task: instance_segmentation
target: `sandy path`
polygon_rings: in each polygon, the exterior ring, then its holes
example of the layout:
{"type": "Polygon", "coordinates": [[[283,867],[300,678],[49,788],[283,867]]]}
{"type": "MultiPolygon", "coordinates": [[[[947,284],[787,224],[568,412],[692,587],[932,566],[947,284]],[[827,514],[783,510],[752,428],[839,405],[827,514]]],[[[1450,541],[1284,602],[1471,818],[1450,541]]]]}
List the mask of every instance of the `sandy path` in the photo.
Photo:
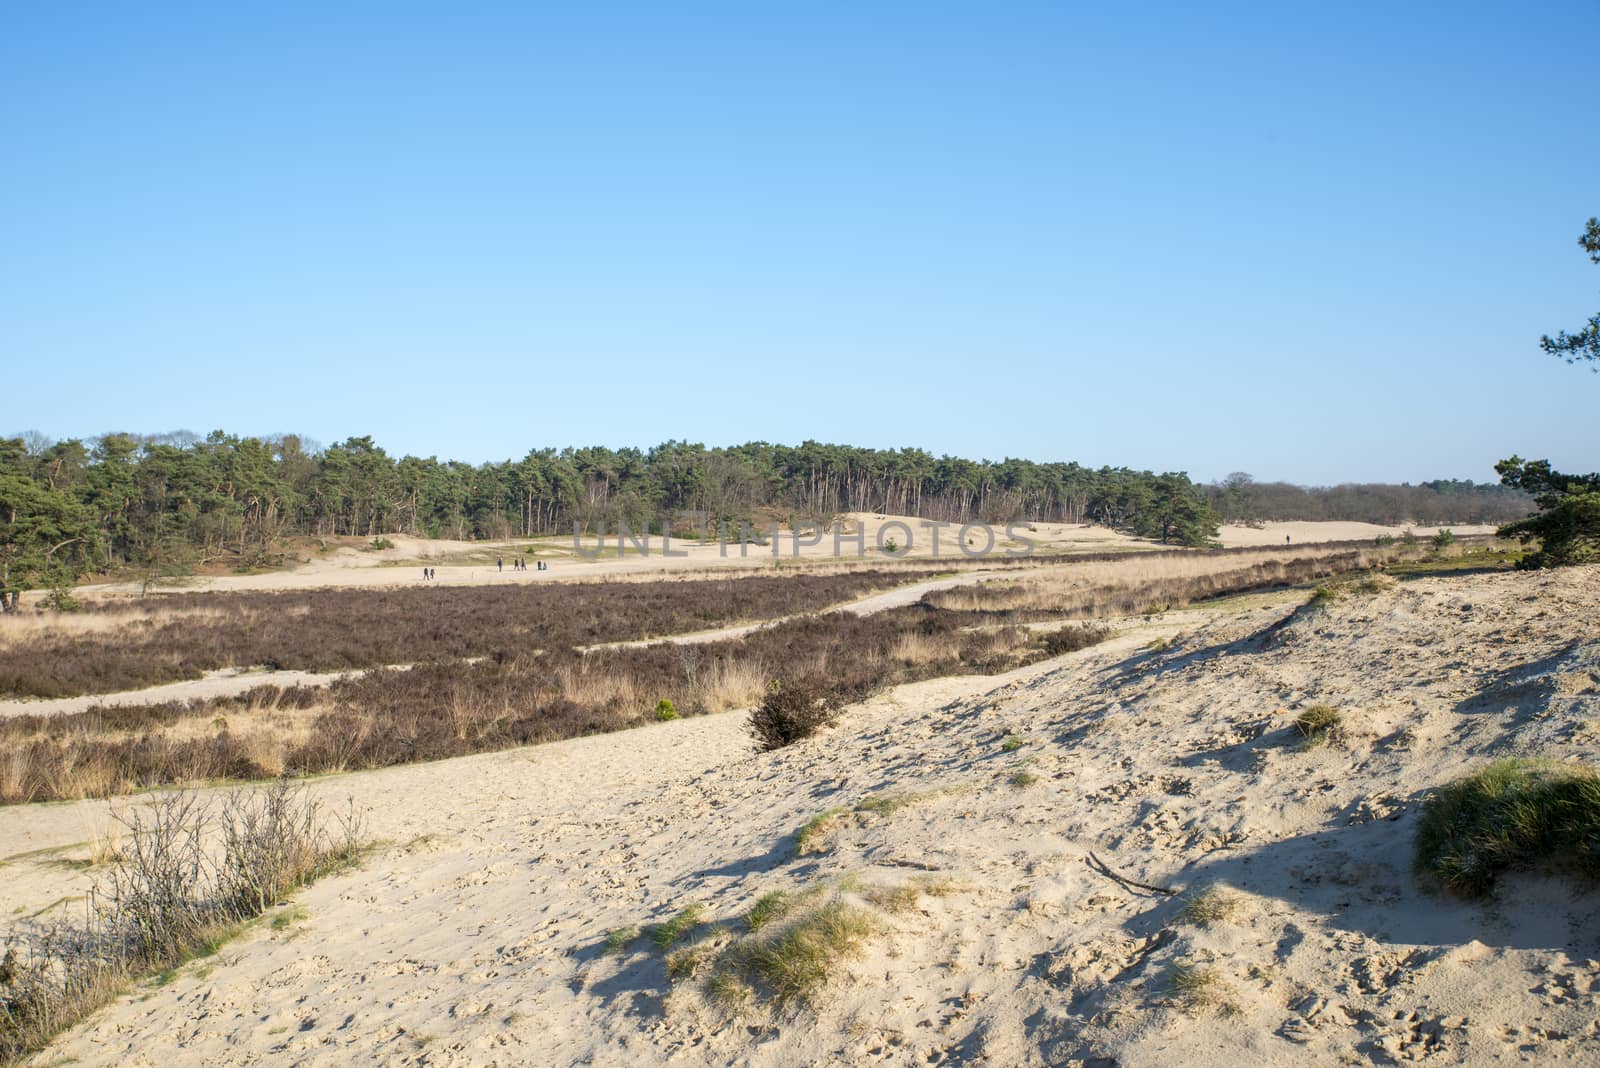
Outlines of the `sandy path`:
{"type": "MultiPolygon", "coordinates": [[[[392,844],[356,872],[329,879],[299,896],[304,918],[253,932],[164,985],[141,987],[56,1043],[47,1056],[110,1065],[207,1064],[750,1064],[1198,1064],[1600,1062],[1600,892],[1556,877],[1515,876],[1486,904],[1433,895],[1415,881],[1408,864],[1417,806],[1426,789],[1498,755],[1533,752],[1600,760],[1600,643],[1581,623],[1600,614],[1600,568],[1411,581],[1387,592],[1299,610],[1267,597],[1187,627],[1169,650],[1145,652],[1141,632],[1003,677],[943,679],[899,688],[849,710],[839,728],[775,754],[753,755],[738,714],[698,718],[511,752],[318,780],[309,788],[332,802],[352,795],[392,844]],[[697,900],[712,918],[735,920],[761,892],[785,887],[898,885],[927,869],[952,881],[949,893],[882,916],[869,947],[813,1010],[752,1007],[731,1021],[691,981],[669,982],[661,958],[644,940],[615,956],[600,951],[608,929],[658,920],[697,900]],[[890,815],[846,814],[823,852],[797,857],[792,834],[810,816],[887,790],[914,791],[917,801],[890,815]],[[1180,921],[1181,902],[1096,871],[1090,853],[1127,879],[1181,889],[1217,883],[1237,900],[1234,914],[1205,928],[1180,921]],[[1342,736],[1315,750],[1297,744],[1288,720],[1313,701],[1343,709],[1342,736]],[[1172,980],[1179,966],[1210,973],[1229,1012],[1183,1006],[1172,980]]],[[[0,811],[0,910],[30,912],[82,887],[86,877],[31,851],[69,846],[107,819],[104,802],[0,811]]]]}

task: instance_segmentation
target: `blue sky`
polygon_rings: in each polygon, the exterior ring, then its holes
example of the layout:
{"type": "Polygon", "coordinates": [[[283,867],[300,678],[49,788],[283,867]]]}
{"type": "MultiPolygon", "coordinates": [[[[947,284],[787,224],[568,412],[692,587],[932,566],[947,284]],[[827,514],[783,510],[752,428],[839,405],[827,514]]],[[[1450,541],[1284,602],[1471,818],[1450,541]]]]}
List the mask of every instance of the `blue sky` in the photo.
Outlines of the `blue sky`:
{"type": "Polygon", "coordinates": [[[1005,455],[1322,482],[1492,476],[1493,461],[1514,451],[1587,471],[1600,465],[1599,377],[1540,353],[1539,334],[1578,326],[1600,307],[1600,275],[1575,244],[1585,219],[1600,212],[1600,87],[1581,49],[1600,34],[1600,4],[1482,5],[697,4],[43,4],[0,9],[0,429],[82,437],[109,430],[296,431],[325,442],[371,433],[391,451],[485,461],[547,445],[826,440],[1001,459],[1005,455]]]}

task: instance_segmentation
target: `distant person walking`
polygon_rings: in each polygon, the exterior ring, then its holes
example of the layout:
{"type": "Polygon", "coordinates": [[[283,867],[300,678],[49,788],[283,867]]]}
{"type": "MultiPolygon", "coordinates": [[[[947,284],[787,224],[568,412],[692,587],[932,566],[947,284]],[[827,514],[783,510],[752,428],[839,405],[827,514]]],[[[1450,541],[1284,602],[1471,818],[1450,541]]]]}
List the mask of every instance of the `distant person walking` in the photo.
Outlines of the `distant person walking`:
{"type": "Polygon", "coordinates": [[[1291,543],[1291,539],[1290,535],[1286,534],[1286,539],[1285,537],[1286,545],[1291,543]]]}
{"type": "Polygon", "coordinates": [[[497,558],[497,571],[503,572],[503,558],[497,558]]]}

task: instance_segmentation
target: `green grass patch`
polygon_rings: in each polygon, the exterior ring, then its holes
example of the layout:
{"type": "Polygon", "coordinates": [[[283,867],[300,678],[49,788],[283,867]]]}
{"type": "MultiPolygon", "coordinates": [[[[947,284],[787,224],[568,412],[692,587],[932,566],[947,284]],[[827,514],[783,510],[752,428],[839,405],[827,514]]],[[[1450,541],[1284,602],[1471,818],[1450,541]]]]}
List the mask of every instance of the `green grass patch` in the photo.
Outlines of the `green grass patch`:
{"type": "Polygon", "coordinates": [[[1014,735],[1008,735],[1002,742],[1000,747],[1002,752],[1007,753],[1014,752],[1021,749],[1025,743],[1023,739],[1014,735]]]}
{"type": "Polygon", "coordinates": [[[807,820],[795,834],[795,846],[797,854],[802,855],[821,851],[836,829],[837,821],[846,814],[846,810],[840,807],[834,807],[821,812],[807,820]]]}
{"type": "Polygon", "coordinates": [[[1025,770],[1020,770],[1013,773],[1008,779],[1008,783],[1015,788],[1026,788],[1038,783],[1039,777],[1035,774],[1025,770]]]}
{"type": "Polygon", "coordinates": [[[658,949],[665,951],[690,933],[700,925],[704,907],[697,903],[690,903],[669,919],[651,928],[650,939],[658,949]]]}
{"type": "Polygon", "coordinates": [[[1393,563],[1386,568],[1387,573],[1396,577],[1407,577],[1491,570],[1513,570],[1527,554],[1525,549],[1508,547],[1472,547],[1456,555],[1440,556],[1418,560],[1393,563]]]}
{"type": "Polygon", "coordinates": [[[751,933],[758,933],[772,923],[782,919],[792,911],[796,903],[795,895],[785,891],[773,891],[761,896],[754,904],[746,915],[746,926],[751,933]]]}
{"type": "Polygon", "coordinates": [[[1433,875],[1447,887],[1473,898],[1489,893],[1499,875],[1506,871],[1545,868],[1573,870],[1591,878],[1600,877],[1600,772],[1591,766],[1532,759],[1502,760],[1433,791],[1423,805],[1416,841],[1415,863],[1418,870],[1433,875]]]}
{"type": "Polygon", "coordinates": [[[635,925],[620,927],[608,932],[603,944],[603,951],[612,954],[620,953],[640,935],[640,929],[635,925]]]}
{"type": "Polygon", "coordinates": [[[859,956],[875,927],[874,919],[865,909],[841,900],[835,900],[805,914],[779,931],[776,936],[748,949],[743,955],[750,972],[772,991],[776,1001],[784,1002],[797,998],[809,999],[849,960],[859,956]]]}

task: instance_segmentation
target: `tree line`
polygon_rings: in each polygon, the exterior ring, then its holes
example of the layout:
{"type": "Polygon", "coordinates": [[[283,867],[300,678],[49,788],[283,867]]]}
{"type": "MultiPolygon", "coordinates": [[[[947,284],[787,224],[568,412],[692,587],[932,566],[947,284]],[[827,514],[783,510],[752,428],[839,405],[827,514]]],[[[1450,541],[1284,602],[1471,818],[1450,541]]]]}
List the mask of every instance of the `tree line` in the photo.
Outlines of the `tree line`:
{"type": "Polygon", "coordinates": [[[1243,475],[1212,486],[1198,486],[1185,474],[1021,460],[976,461],[913,449],[883,450],[809,442],[794,446],[755,442],[720,449],[675,440],[647,449],[595,447],[533,450],[521,459],[477,464],[389,454],[370,437],[352,437],[324,448],[297,436],[251,437],[216,431],[202,438],[188,433],[147,436],[120,433],[55,442],[33,433],[0,440],[0,586],[12,591],[69,584],[87,571],[181,568],[218,560],[243,568],[273,564],[286,537],[405,534],[466,540],[593,532],[625,521],[636,530],[655,529],[659,517],[699,511],[718,524],[777,517],[825,522],[843,511],[894,513],[944,521],[1089,523],[1177,544],[1202,545],[1215,538],[1219,519],[1358,518],[1381,522],[1494,522],[1527,514],[1526,498],[1518,492],[1467,483],[1428,483],[1421,487],[1339,487],[1328,491],[1255,483],[1243,475]]]}
{"type": "Polygon", "coordinates": [[[1223,523],[1336,520],[1365,522],[1388,526],[1411,523],[1424,526],[1460,524],[1502,524],[1526,517],[1532,507],[1532,497],[1520,487],[1497,483],[1479,483],[1469,480],[1435,480],[1414,484],[1345,484],[1329,487],[1305,487],[1283,482],[1257,482],[1247,473],[1237,473],[1204,487],[1209,501],[1223,523]]]}

